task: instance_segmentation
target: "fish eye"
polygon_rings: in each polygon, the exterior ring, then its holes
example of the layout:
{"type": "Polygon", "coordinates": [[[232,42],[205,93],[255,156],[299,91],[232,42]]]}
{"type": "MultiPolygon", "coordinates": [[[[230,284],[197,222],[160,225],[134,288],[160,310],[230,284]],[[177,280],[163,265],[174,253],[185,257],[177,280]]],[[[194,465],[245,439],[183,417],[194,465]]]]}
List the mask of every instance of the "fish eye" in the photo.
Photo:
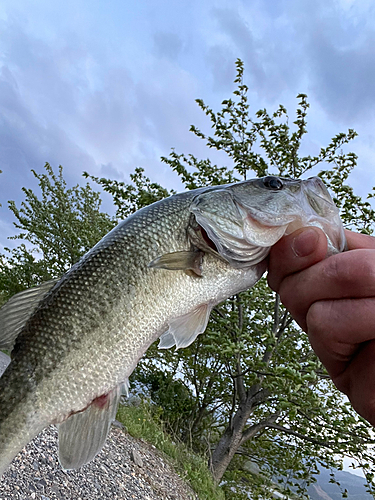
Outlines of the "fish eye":
{"type": "Polygon", "coordinates": [[[276,190],[280,190],[283,188],[283,184],[281,180],[279,178],[272,176],[268,176],[263,179],[264,188],[265,186],[267,189],[276,190]]]}

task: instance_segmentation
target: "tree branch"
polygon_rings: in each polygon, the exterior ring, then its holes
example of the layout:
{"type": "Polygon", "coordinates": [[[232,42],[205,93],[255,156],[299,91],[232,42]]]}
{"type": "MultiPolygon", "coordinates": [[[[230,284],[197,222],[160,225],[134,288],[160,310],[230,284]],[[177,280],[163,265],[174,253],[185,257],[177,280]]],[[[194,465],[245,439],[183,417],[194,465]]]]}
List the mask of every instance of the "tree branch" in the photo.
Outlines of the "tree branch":
{"type": "Polygon", "coordinates": [[[244,432],[243,433],[240,441],[240,445],[241,445],[248,440],[255,436],[258,432],[267,427],[270,427],[276,421],[280,414],[281,413],[277,412],[275,413],[270,415],[265,419],[255,424],[250,427],[244,432]]]}
{"type": "Polygon", "coordinates": [[[304,435],[285,427],[284,426],[272,423],[273,424],[268,425],[267,427],[275,429],[287,434],[292,435],[310,443],[319,445],[328,448],[333,448],[337,445],[336,444],[335,442],[331,442],[323,441],[304,435]]]}
{"type": "Polygon", "coordinates": [[[272,333],[275,338],[277,333],[278,332],[279,324],[279,312],[280,298],[279,294],[276,294],[275,302],[274,307],[274,320],[272,329],[272,333]]]}

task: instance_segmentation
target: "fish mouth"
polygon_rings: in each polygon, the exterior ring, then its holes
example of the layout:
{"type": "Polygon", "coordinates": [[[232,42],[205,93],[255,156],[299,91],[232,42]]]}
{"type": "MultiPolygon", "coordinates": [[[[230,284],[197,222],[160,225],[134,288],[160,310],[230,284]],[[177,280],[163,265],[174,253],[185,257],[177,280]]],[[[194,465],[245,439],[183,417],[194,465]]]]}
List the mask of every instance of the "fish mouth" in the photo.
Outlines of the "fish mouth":
{"type": "Polygon", "coordinates": [[[300,205],[302,209],[302,217],[297,217],[296,220],[290,223],[285,233],[287,235],[302,227],[313,226],[320,228],[326,234],[328,245],[328,255],[340,252],[347,250],[347,244],[343,225],[340,216],[339,210],[335,204],[327,188],[323,182],[319,177],[311,177],[301,183],[300,205]]]}
{"type": "Polygon", "coordinates": [[[339,212],[330,195],[327,188],[324,184],[319,177],[311,177],[301,184],[301,188],[310,206],[314,213],[321,217],[329,218],[330,217],[338,214],[339,212]]]}
{"type": "Polygon", "coordinates": [[[285,189],[277,193],[264,190],[261,199],[258,194],[262,188],[261,179],[257,179],[254,190],[256,197],[244,192],[242,182],[238,185],[239,189],[222,188],[197,197],[190,208],[199,234],[199,242],[197,246],[203,250],[214,253],[235,268],[247,268],[257,264],[266,258],[271,247],[285,235],[303,227],[314,226],[321,228],[327,236],[329,253],[333,253],[344,250],[346,244],[343,227],[339,216],[339,212],[323,182],[317,176],[306,180],[282,179],[285,189]]]}

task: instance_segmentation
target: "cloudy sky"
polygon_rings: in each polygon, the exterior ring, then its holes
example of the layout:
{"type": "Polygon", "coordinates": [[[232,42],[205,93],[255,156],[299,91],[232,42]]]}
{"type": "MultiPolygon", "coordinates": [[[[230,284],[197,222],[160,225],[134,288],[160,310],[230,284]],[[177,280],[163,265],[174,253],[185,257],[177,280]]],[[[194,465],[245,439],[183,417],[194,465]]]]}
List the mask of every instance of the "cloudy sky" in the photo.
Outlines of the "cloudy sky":
{"type": "MultiPolygon", "coordinates": [[[[217,110],[223,99],[229,97],[234,88],[235,60],[239,57],[245,61],[245,78],[253,111],[265,107],[271,111],[282,102],[291,112],[295,109],[297,93],[307,93],[311,104],[306,152],[314,154],[338,132],[353,128],[361,134],[351,147],[359,156],[359,167],[352,181],[357,191],[375,184],[375,4],[370,0],[188,0],[169,1],[163,0],[66,0],[62,2],[14,0],[2,0],[0,6],[0,145],[0,243],[4,244],[7,236],[14,233],[7,205],[9,199],[22,200],[21,186],[34,186],[30,169],[41,171],[46,160],[56,167],[62,163],[69,184],[81,182],[84,169],[95,175],[126,180],[135,166],[143,166],[151,178],[169,187],[180,188],[177,178],[158,159],[173,147],[179,152],[192,152],[201,157],[213,155],[189,130],[191,123],[207,129],[208,122],[193,100],[201,98],[217,110]]],[[[225,158],[219,155],[214,160],[225,162],[225,158]]]]}

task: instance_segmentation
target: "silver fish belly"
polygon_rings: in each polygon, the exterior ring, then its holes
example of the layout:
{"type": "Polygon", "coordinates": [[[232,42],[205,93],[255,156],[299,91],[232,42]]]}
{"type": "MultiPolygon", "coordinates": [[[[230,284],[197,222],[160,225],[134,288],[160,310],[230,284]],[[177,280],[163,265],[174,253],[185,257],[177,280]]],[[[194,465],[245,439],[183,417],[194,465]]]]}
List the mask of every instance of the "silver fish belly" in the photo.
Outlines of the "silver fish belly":
{"type": "Polygon", "coordinates": [[[139,211],[121,223],[105,237],[59,280],[16,295],[0,311],[0,348],[12,349],[12,361],[0,379],[0,474],[4,471],[14,456],[49,423],[59,424],[59,455],[63,468],[76,468],[90,461],[101,449],[115,414],[120,396],[127,388],[127,379],[148,347],[159,337],[162,348],[187,346],[205,330],[212,307],[234,294],[252,287],[266,270],[266,257],[271,246],[285,234],[305,225],[317,225],[325,231],[331,251],[342,251],[345,246],[344,234],[337,210],[323,184],[316,178],[302,181],[269,177],[231,185],[204,188],[172,196],[139,211]]]}

